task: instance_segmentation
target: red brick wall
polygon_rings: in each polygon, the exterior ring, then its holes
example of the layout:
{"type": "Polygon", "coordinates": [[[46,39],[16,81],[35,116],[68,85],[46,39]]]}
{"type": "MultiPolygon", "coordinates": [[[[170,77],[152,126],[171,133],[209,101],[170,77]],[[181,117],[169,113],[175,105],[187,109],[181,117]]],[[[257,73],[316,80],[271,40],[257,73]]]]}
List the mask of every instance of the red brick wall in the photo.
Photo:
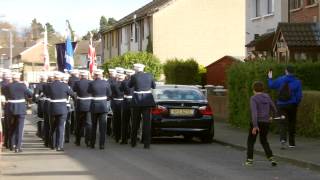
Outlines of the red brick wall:
{"type": "Polygon", "coordinates": [[[314,16],[318,17],[317,18],[317,21],[319,21],[319,5],[318,5],[314,7],[306,7],[307,1],[308,0],[304,0],[303,3],[301,10],[291,11],[290,16],[290,21],[293,22],[314,22],[314,16]]]}
{"type": "Polygon", "coordinates": [[[207,74],[206,76],[207,84],[214,85],[222,85],[226,87],[227,83],[227,77],[226,72],[229,67],[235,62],[236,62],[233,58],[226,56],[219,60],[215,63],[211,64],[212,65],[207,66],[207,74]]]}

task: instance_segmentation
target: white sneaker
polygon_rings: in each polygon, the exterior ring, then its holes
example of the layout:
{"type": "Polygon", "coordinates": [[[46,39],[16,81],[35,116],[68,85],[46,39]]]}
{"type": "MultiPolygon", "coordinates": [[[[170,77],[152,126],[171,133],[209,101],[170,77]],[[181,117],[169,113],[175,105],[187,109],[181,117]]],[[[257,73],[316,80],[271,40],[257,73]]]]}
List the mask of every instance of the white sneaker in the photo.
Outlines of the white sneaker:
{"type": "Polygon", "coordinates": [[[295,145],[290,145],[287,147],[291,148],[295,148],[295,145]]]}

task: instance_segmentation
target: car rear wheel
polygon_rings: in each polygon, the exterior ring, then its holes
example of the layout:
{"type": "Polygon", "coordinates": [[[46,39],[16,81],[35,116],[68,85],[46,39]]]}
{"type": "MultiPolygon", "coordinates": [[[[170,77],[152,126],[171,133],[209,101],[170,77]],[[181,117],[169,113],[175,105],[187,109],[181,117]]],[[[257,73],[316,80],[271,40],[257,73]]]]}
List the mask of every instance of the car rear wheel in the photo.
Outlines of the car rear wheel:
{"type": "Polygon", "coordinates": [[[211,134],[205,134],[200,137],[201,141],[204,143],[212,143],[213,141],[213,134],[209,133],[211,134]]]}

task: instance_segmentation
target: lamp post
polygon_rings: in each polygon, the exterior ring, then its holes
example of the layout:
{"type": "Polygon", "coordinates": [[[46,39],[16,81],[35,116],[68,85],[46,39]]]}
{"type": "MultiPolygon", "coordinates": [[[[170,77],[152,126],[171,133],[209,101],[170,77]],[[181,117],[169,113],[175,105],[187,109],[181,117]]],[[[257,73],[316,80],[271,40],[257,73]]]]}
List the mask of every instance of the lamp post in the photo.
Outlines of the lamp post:
{"type": "Polygon", "coordinates": [[[9,70],[11,68],[12,64],[12,56],[13,44],[12,40],[13,42],[12,37],[12,31],[8,29],[2,28],[4,29],[0,29],[2,30],[0,31],[9,32],[9,38],[10,40],[9,41],[10,45],[9,43],[10,49],[10,55],[9,66],[9,70]]]}

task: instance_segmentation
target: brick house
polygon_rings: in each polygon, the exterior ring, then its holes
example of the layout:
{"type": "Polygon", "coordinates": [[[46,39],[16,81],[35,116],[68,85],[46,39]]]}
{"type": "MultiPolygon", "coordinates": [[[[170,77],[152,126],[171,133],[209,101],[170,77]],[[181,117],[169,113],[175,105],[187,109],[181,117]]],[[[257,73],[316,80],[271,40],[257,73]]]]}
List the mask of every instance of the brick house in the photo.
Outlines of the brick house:
{"type": "Polygon", "coordinates": [[[109,59],[115,56],[121,55],[129,51],[146,51],[149,44],[153,53],[163,62],[170,58],[193,58],[197,60],[199,64],[206,65],[210,64],[212,59],[217,59],[227,54],[239,57],[245,57],[245,1],[231,0],[226,1],[216,0],[153,0],[151,2],[121,19],[112,27],[102,32],[102,39],[103,59],[109,59]]]}
{"type": "Polygon", "coordinates": [[[318,22],[320,21],[319,16],[320,18],[320,14],[319,1],[317,0],[290,0],[290,22],[296,23],[303,22],[318,22]]]}

